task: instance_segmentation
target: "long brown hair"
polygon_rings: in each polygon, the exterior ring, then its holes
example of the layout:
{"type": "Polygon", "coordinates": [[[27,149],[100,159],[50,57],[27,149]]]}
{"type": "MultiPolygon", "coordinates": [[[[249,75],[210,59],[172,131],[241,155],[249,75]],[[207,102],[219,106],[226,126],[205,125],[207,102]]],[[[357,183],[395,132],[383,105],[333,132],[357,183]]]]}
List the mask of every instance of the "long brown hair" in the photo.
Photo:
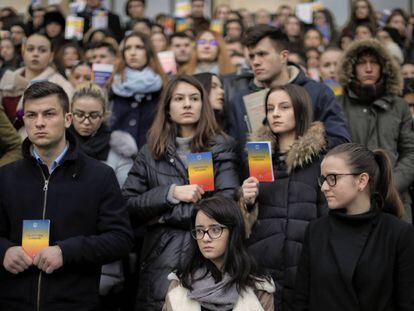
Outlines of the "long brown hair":
{"type": "Polygon", "coordinates": [[[133,38],[131,37],[136,37],[142,40],[146,53],[147,58],[147,62],[146,66],[148,66],[157,74],[162,78],[164,86],[167,83],[168,79],[160,63],[157,55],[150,39],[146,34],[139,32],[132,32],[124,38],[122,42],[120,47],[121,51],[121,56],[117,62],[109,83],[110,85],[112,82],[115,74],[121,75],[122,79],[124,79],[124,70],[127,65],[125,59],[125,45],[128,39],[133,38]]]}
{"type": "Polygon", "coordinates": [[[200,83],[193,77],[185,75],[179,75],[169,81],[163,90],[155,118],[151,127],[148,132],[148,146],[154,158],[158,160],[162,158],[165,154],[169,145],[175,143],[175,139],[178,134],[178,126],[169,116],[170,104],[175,90],[179,83],[187,83],[193,86],[200,92],[202,104],[200,118],[196,126],[195,134],[191,143],[191,152],[197,152],[204,151],[208,149],[214,141],[215,137],[222,132],[216,122],[212,108],[210,104],[208,95],[200,83]]]}
{"type": "Polygon", "coordinates": [[[389,213],[401,218],[404,213],[404,206],[401,200],[398,192],[395,186],[394,181],[391,162],[385,150],[379,149],[372,151],[363,145],[354,143],[348,143],[337,146],[327,153],[326,157],[334,155],[338,156],[343,155],[345,160],[351,171],[360,173],[365,172],[369,175],[369,186],[371,201],[376,203],[370,208],[375,208],[375,206],[384,212],[389,213]]]}
{"type": "Polygon", "coordinates": [[[358,20],[356,16],[356,6],[358,2],[364,2],[367,4],[369,11],[367,20],[364,20],[370,25],[370,29],[374,29],[374,33],[377,31],[378,25],[374,9],[370,1],[368,0],[355,0],[351,2],[351,8],[350,13],[349,20],[344,28],[345,29],[350,30],[354,34],[356,28],[361,21],[358,20]]]}
{"type": "MultiPolygon", "coordinates": [[[[224,40],[221,35],[213,31],[209,30],[199,31],[195,41],[199,40],[202,35],[207,32],[211,33],[218,42],[218,53],[216,61],[217,61],[219,69],[219,74],[222,75],[228,74],[236,72],[236,68],[232,64],[229,56],[228,55],[227,48],[224,40]]],[[[198,64],[198,60],[196,50],[197,47],[195,46],[189,63],[182,68],[181,73],[190,75],[194,74],[196,68],[198,64]]]]}

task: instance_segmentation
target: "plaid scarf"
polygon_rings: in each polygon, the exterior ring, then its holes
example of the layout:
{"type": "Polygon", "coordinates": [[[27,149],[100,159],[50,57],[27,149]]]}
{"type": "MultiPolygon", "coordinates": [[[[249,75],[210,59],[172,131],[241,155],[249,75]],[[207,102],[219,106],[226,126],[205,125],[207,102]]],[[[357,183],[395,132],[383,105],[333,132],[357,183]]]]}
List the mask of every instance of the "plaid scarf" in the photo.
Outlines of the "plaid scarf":
{"type": "Polygon", "coordinates": [[[359,81],[355,80],[351,81],[350,85],[349,86],[350,88],[355,94],[358,98],[365,101],[369,100],[372,101],[377,99],[381,97],[385,92],[385,85],[384,80],[382,77],[376,84],[372,85],[365,86],[360,83],[359,81]]]}

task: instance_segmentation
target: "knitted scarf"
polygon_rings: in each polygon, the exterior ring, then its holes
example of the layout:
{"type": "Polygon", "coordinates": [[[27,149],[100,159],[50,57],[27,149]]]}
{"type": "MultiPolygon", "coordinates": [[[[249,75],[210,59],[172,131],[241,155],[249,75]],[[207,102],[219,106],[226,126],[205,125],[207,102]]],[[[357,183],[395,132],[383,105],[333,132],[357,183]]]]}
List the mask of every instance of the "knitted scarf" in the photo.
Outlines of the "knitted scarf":
{"type": "Polygon", "coordinates": [[[200,268],[194,274],[193,281],[191,285],[193,289],[188,292],[188,298],[195,300],[200,303],[201,306],[212,311],[223,311],[232,310],[238,299],[239,295],[235,284],[228,289],[227,286],[230,279],[230,275],[225,274],[220,282],[215,283],[215,281],[210,272],[206,273],[206,268],[200,268]]]}
{"type": "Polygon", "coordinates": [[[160,76],[147,66],[142,70],[137,70],[126,67],[124,71],[124,79],[122,79],[121,75],[117,74],[114,76],[114,80],[112,84],[112,89],[115,94],[122,97],[130,97],[134,96],[137,101],[141,101],[141,100],[146,94],[158,91],[162,88],[162,80],[160,76]]]}

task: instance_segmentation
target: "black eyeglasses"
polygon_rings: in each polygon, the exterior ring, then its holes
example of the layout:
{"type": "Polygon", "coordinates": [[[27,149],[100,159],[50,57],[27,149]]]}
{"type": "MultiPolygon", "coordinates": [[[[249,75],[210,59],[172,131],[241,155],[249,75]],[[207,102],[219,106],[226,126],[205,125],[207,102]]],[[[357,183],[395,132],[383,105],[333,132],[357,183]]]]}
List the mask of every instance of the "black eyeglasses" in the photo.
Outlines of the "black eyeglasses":
{"type": "Polygon", "coordinates": [[[102,118],[102,114],[100,112],[94,111],[96,112],[91,112],[88,114],[84,113],[86,112],[78,111],[74,111],[73,114],[75,118],[78,122],[82,123],[87,119],[92,123],[97,122],[98,119],[102,118]]]}
{"type": "Polygon", "coordinates": [[[208,228],[209,229],[204,229],[198,228],[191,230],[191,234],[194,239],[198,240],[202,240],[206,234],[206,232],[211,239],[216,239],[220,238],[222,234],[224,229],[228,227],[227,226],[221,225],[217,224],[219,225],[213,225],[208,228]]]}
{"type": "Polygon", "coordinates": [[[334,187],[336,185],[337,181],[337,176],[345,176],[352,175],[357,176],[355,175],[359,175],[362,173],[347,173],[343,174],[329,174],[325,176],[322,175],[318,177],[318,184],[321,188],[325,180],[330,187],[334,187]]]}

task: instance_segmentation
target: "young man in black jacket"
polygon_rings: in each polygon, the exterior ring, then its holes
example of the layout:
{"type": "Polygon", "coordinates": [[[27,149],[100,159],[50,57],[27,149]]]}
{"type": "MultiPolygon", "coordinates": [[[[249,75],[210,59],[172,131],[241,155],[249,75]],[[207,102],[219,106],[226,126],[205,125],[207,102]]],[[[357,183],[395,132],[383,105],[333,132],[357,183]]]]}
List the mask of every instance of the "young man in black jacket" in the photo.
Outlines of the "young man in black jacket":
{"type": "Polygon", "coordinates": [[[114,172],[110,167],[84,155],[78,150],[75,139],[66,130],[71,124],[72,116],[69,112],[69,100],[62,87],[50,82],[39,82],[30,86],[23,95],[24,121],[28,137],[23,144],[23,159],[0,168],[0,259],[2,264],[0,270],[0,310],[34,310],[70,310],[87,311],[96,309],[98,301],[98,291],[101,265],[118,259],[123,256],[127,255],[132,245],[132,235],[128,216],[114,172]],[[27,249],[22,247],[23,220],[31,220],[36,222],[49,221],[48,246],[29,257],[27,249]]]}

